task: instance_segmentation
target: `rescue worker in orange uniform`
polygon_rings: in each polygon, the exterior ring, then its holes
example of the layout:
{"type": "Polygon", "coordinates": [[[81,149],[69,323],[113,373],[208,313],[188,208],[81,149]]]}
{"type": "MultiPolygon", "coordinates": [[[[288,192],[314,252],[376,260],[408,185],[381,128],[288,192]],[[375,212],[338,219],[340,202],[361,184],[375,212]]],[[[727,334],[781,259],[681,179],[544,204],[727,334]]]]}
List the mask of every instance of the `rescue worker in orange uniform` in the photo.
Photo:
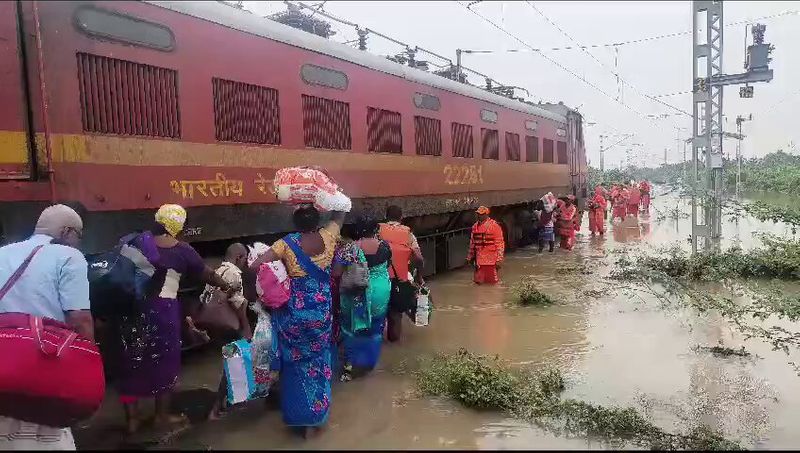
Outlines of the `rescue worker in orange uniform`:
{"type": "Polygon", "coordinates": [[[502,229],[498,223],[489,217],[489,208],[482,206],[477,209],[478,220],[472,227],[469,252],[466,260],[475,267],[474,282],[478,284],[494,284],[499,283],[498,270],[504,258],[505,244],[502,229]]]}

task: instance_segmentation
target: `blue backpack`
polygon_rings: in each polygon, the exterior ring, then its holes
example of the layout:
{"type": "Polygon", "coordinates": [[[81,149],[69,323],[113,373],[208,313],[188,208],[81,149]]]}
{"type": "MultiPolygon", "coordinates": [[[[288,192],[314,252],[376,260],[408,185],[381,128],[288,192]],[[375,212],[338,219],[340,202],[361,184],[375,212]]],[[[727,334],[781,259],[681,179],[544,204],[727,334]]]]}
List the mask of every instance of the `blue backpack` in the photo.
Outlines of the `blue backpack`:
{"type": "Polygon", "coordinates": [[[155,272],[155,268],[139,249],[133,245],[134,240],[138,237],[138,233],[132,233],[122,238],[117,246],[110,251],[99,254],[88,261],[88,278],[90,285],[90,292],[91,310],[94,316],[105,318],[127,315],[135,313],[139,302],[146,297],[150,280],[155,272]]]}

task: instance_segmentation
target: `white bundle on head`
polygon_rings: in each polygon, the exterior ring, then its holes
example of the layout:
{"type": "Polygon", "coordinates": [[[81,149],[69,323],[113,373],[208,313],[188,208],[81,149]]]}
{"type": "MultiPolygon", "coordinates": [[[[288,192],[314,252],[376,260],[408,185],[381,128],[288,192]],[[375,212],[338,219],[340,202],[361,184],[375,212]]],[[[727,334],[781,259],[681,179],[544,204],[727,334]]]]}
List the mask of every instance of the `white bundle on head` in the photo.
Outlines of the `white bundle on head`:
{"type": "Polygon", "coordinates": [[[248,266],[252,265],[253,262],[261,255],[267,252],[270,247],[264,243],[260,242],[255,242],[252,246],[248,246],[248,266]]]}

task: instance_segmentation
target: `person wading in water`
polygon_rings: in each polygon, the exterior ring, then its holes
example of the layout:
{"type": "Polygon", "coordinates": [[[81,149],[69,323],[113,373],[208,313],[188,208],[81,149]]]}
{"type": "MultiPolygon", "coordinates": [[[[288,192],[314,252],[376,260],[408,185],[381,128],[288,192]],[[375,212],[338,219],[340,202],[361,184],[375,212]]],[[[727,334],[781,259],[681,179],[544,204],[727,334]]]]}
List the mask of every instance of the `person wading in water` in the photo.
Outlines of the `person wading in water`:
{"type": "Polygon", "coordinates": [[[482,206],[476,211],[479,220],[473,225],[467,261],[475,267],[474,282],[478,284],[495,284],[499,282],[498,270],[504,258],[505,244],[502,229],[498,223],[489,217],[489,207],[482,206]]]}

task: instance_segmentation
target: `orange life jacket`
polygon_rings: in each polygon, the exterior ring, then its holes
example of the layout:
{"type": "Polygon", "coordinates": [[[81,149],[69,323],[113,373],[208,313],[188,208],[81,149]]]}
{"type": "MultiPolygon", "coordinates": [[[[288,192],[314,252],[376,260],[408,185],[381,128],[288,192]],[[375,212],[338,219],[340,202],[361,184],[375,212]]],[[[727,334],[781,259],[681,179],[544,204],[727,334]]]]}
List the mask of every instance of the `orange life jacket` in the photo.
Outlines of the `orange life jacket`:
{"type": "Polygon", "coordinates": [[[390,278],[396,278],[402,281],[408,281],[409,265],[412,253],[411,242],[411,232],[409,227],[404,225],[396,224],[381,223],[379,226],[379,232],[380,238],[389,244],[392,252],[391,264],[389,267],[389,272],[390,278]],[[395,277],[395,270],[399,275],[395,277]]]}
{"type": "Polygon", "coordinates": [[[502,228],[496,221],[490,218],[482,223],[475,223],[472,228],[470,247],[468,254],[468,260],[475,259],[478,266],[489,265],[494,265],[498,262],[503,260],[505,245],[502,228]]]}

